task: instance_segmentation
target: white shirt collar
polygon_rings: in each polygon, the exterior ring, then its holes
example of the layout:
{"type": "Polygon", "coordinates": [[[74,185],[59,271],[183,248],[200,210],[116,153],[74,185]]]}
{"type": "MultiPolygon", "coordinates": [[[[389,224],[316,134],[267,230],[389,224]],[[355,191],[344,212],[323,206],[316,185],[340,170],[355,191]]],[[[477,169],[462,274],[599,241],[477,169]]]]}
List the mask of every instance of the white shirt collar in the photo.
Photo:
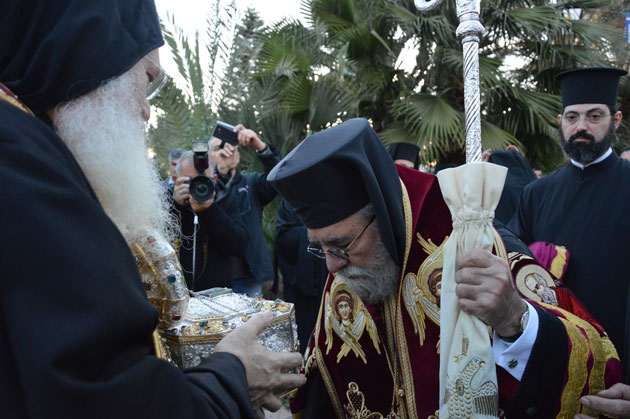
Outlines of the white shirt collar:
{"type": "Polygon", "coordinates": [[[610,147],[607,151],[598,158],[590,163],[584,165],[572,159],[570,161],[572,164],[581,169],[584,170],[584,168],[601,162],[611,155],[613,151],[610,147]]]}

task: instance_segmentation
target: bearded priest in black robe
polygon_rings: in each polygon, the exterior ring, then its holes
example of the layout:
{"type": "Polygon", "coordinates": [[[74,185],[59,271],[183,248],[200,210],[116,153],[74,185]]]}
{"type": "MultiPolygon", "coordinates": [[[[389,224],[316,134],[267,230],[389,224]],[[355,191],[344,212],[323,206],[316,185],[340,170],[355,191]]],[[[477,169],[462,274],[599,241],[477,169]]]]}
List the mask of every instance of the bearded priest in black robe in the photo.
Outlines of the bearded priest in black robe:
{"type": "Polygon", "coordinates": [[[153,0],[88,1],[84,0],[5,0],[0,3],[0,309],[0,416],[7,418],[150,418],[245,417],[264,416],[260,408],[279,409],[280,401],[273,395],[274,383],[281,387],[303,383],[303,376],[281,373],[301,363],[299,354],[270,353],[255,341],[256,335],[270,323],[269,315],[254,317],[215,346],[216,353],[199,366],[184,373],[155,354],[153,336],[159,312],[148,302],[129,243],[146,236],[147,229],[163,240],[170,239],[169,218],[156,171],[147,158],[145,130],[150,110],[149,101],[164,84],[157,48],[164,44],[153,0]]]}
{"type": "Polygon", "coordinates": [[[510,224],[511,229],[527,244],[542,241],[566,247],[570,254],[569,263],[563,282],[573,292],[608,333],[625,365],[626,377],[628,372],[628,338],[627,307],[630,279],[625,261],[628,257],[628,242],[630,235],[630,164],[618,157],[611,147],[615,138],[615,132],[622,119],[622,114],[616,106],[619,77],[626,77],[626,71],[612,68],[585,68],[563,72],[558,75],[562,88],[563,110],[558,116],[560,141],[570,161],[566,166],[526,186],[523,192],[515,215],[510,224]]]}

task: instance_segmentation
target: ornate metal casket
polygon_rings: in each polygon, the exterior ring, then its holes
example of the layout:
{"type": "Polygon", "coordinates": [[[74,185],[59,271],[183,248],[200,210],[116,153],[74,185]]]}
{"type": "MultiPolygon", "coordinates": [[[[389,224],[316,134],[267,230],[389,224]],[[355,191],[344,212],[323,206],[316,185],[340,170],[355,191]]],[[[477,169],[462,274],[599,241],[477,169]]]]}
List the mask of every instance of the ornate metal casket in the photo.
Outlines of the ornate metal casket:
{"type": "Polygon", "coordinates": [[[196,366],[213,352],[215,345],[225,336],[240,325],[249,320],[252,315],[264,311],[272,311],[274,315],[273,323],[259,335],[258,339],[267,349],[278,352],[298,350],[297,331],[295,323],[295,314],[293,305],[282,300],[270,301],[234,293],[229,289],[211,289],[198,293],[194,293],[190,300],[187,313],[179,326],[161,332],[161,336],[170,353],[172,361],[182,369],[196,366]]]}
{"type": "Polygon", "coordinates": [[[162,348],[157,348],[158,353],[182,369],[196,366],[212,353],[217,343],[234,329],[248,320],[252,315],[265,311],[271,311],[274,315],[273,323],[258,336],[258,341],[271,351],[297,351],[299,347],[293,304],[278,300],[273,301],[265,300],[261,297],[251,298],[245,295],[237,294],[226,288],[215,288],[196,293],[188,291],[174,250],[170,244],[155,234],[147,233],[145,237],[131,245],[144,286],[150,301],[159,311],[158,336],[162,348]]]}

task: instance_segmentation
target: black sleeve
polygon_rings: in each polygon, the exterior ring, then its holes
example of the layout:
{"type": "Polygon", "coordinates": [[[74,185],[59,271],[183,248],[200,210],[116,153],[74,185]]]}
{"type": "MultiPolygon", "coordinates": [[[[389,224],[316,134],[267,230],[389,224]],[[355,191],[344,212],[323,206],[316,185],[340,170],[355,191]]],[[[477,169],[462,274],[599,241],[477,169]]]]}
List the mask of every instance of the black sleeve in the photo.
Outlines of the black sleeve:
{"type": "Polygon", "coordinates": [[[287,201],[282,200],[280,204],[276,219],[276,247],[279,254],[287,263],[296,263],[298,254],[298,248],[302,242],[302,238],[307,235],[306,228],[301,221],[293,209],[287,201]]]}
{"type": "Polygon", "coordinates": [[[267,177],[270,172],[280,160],[274,147],[268,144],[271,154],[264,156],[258,155],[263,165],[264,173],[256,175],[255,185],[254,189],[261,206],[265,206],[277,196],[277,191],[267,181],[267,177]]]}
{"type": "Polygon", "coordinates": [[[532,228],[532,222],[531,218],[533,215],[530,206],[532,201],[531,196],[532,192],[531,185],[527,185],[521,194],[517,206],[515,214],[510,221],[507,226],[511,232],[512,232],[522,241],[527,245],[531,244],[533,240],[530,229],[532,228]]]}
{"type": "Polygon", "coordinates": [[[152,334],[157,322],[157,311],[147,300],[133,257],[127,244],[95,198],[71,154],[52,131],[25,113],[23,118],[13,115],[10,126],[6,125],[5,112],[0,105],[0,267],[0,382],[3,417],[58,418],[141,418],[252,417],[245,373],[242,366],[225,356],[219,357],[202,371],[183,374],[176,367],[153,356],[152,334]]]}
{"type": "Polygon", "coordinates": [[[510,418],[531,417],[549,418],[554,417],[560,400],[566,370],[568,362],[568,339],[564,326],[558,318],[542,309],[536,307],[539,317],[539,331],[515,397],[505,416],[510,418]]]}
{"type": "Polygon", "coordinates": [[[336,416],[330,398],[320,374],[318,370],[308,375],[307,400],[303,418],[308,419],[335,418],[336,416]]]}
{"type": "Polygon", "coordinates": [[[524,254],[533,258],[534,257],[532,253],[528,247],[510,230],[499,220],[495,219],[493,222],[493,226],[501,237],[504,243],[507,252],[509,253],[516,252],[524,254]]]}
{"type": "Polygon", "coordinates": [[[223,199],[198,214],[200,228],[203,228],[207,233],[209,241],[213,241],[216,245],[220,247],[226,255],[237,256],[241,256],[247,247],[249,239],[249,235],[234,199],[230,194],[226,194],[223,199]]]}

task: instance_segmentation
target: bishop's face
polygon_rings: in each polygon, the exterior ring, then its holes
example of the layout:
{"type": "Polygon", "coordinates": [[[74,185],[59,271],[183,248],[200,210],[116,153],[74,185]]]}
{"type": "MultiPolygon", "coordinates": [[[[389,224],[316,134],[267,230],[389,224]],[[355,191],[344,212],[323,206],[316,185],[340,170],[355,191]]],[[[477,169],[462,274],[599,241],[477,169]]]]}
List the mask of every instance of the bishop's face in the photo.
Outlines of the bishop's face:
{"type": "Polygon", "coordinates": [[[336,249],[346,249],[347,258],[343,258],[331,253],[326,252],[326,261],[329,272],[335,274],[345,280],[349,288],[354,292],[365,302],[373,305],[381,302],[394,293],[398,283],[400,272],[400,268],[393,260],[382,241],[378,229],[377,220],[370,221],[371,217],[367,217],[359,211],[351,216],[330,226],[317,229],[308,229],[309,238],[313,244],[317,244],[325,251],[336,249]]]}
{"type": "Polygon", "coordinates": [[[562,145],[568,156],[581,163],[587,164],[601,156],[610,146],[614,139],[615,131],[622,119],[621,111],[611,114],[609,108],[604,104],[575,104],[566,106],[562,114],[558,115],[558,120],[560,124],[560,137],[562,145]]]}

